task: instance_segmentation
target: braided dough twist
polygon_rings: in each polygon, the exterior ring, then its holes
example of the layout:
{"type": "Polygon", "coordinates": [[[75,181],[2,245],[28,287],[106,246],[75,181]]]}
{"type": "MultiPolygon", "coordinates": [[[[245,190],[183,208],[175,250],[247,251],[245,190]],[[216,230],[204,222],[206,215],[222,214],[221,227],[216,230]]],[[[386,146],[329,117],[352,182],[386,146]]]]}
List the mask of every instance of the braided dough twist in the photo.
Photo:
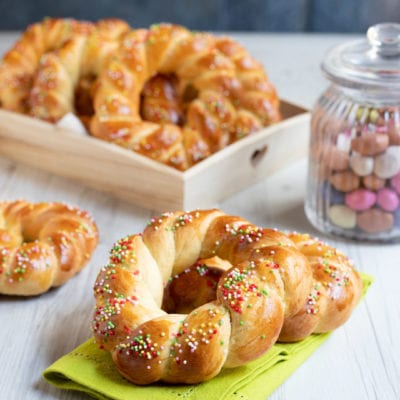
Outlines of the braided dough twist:
{"type": "Polygon", "coordinates": [[[337,250],[305,235],[293,233],[288,236],[276,230],[258,228],[240,217],[226,215],[218,210],[203,210],[186,213],[181,212],[167,213],[153,219],[142,234],[127,236],[116,243],[111,252],[109,264],[100,271],[94,287],[96,306],[92,325],[95,338],[100,346],[111,352],[118,369],[127,379],[137,384],[149,384],[159,380],[175,383],[194,383],[207,380],[218,374],[222,368],[240,366],[262,355],[278,340],[291,341],[300,340],[314,332],[324,332],[334,329],[346,321],[361,296],[361,279],[347,258],[337,250]],[[185,296],[186,305],[177,311],[183,314],[168,314],[159,306],[178,302],[185,296]],[[168,284],[171,277],[183,278],[181,289],[168,284]],[[164,286],[166,297],[172,294],[172,298],[163,300],[164,286]],[[210,295],[210,288],[214,288],[214,297],[210,295]]]}
{"type": "Polygon", "coordinates": [[[10,295],[22,295],[27,296],[40,294],[54,286],[58,286],[64,283],[84,267],[90,258],[98,242],[98,230],[93,220],[88,213],[77,208],[60,203],[31,203],[21,200],[11,202],[0,202],[0,293],[10,295]]]}
{"type": "Polygon", "coordinates": [[[280,120],[278,97],[263,68],[244,48],[230,38],[218,37],[205,33],[194,33],[181,26],[168,24],[153,25],[148,29],[131,30],[125,22],[116,19],[102,20],[95,24],[67,19],[47,19],[40,23],[30,26],[0,63],[0,106],[55,123],[69,112],[77,114],[93,136],[112,142],[183,171],[225,146],[280,120]]]}
{"type": "Polygon", "coordinates": [[[124,37],[120,50],[116,56],[101,73],[94,97],[94,116],[91,122],[90,131],[95,136],[133,150],[181,170],[185,169],[236,140],[279,120],[278,101],[274,88],[269,84],[263,68],[241,47],[230,39],[218,39],[214,36],[206,33],[194,33],[181,26],[168,24],[158,24],[146,29],[132,31],[124,37]],[[140,113],[140,96],[147,81],[157,74],[174,74],[178,80],[178,92],[184,103],[185,119],[180,127],[169,122],[159,123],[144,121],[140,113]]]}
{"type": "Polygon", "coordinates": [[[0,104],[3,108],[18,112],[27,113],[28,109],[28,100],[35,74],[40,62],[42,55],[53,50],[61,47],[67,41],[76,36],[86,35],[93,31],[94,27],[92,23],[84,21],[78,21],[71,19],[53,19],[47,18],[41,22],[30,25],[15,44],[4,56],[0,64],[0,104]]]}
{"type": "Polygon", "coordinates": [[[119,45],[119,38],[129,29],[129,25],[122,20],[110,18],[99,21],[95,24],[90,22],[71,19],[54,19],[46,18],[41,22],[30,25],[15,44],[5,55],[0,64],[0,106],[6,109],[28,114],[51,122],[55,122],[67,113],[74,111],[74,90],[84,87],[88,92],[95,78],[119,45]]]}
{"type": "Polygon", "coordinates": [[[178,80],[173,75],[164,75],[158,74],[145,83],[141,97],[141,108],[140,113],[146,121],[158,123],[158,124],[169,123],[176,125],[180,125],[184,120],[183,104],[179,97],[178,90],[178,80]]]}
{"type": "Polygon", "coordinates": [[[128,31],[129,27],[125,22],[118,19],[99,20],[96,24],[92,24],[92,29],[84,34],[76,34],[67,40],[58,48],[43,54],[35,74],[28,100],[30,115],[51,122],[56,122],[66,114],[70,112],[75,113],[88,119],[93,111],[92,100],[93,86],[100,72],[117,50],[122,36],[128,31]],[[75,98],[77,99],[76,103],[77,109],[75,109],[75,98]]]}

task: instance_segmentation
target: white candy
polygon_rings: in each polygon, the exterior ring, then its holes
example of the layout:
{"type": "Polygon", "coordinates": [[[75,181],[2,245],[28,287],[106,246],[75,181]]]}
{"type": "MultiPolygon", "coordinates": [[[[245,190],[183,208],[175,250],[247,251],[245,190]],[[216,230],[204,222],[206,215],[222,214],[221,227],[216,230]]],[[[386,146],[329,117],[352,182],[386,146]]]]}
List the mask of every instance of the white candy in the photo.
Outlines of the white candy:
{"type": "Polygon", "coordinates": [[[337,137],[336,147],[340,150],[347,152],[351,151],[350,150],[351,142],[351,136],[344,133],[339,133],[337,137]]]}
{"type": "Polygon", "coordinates": [[[356,224],[356,212],[352,210],[345,205],[336,204],[338,205],[332,205],[328,210],[328,215],[331,222],[335,225],[345,229],[351,229],[355,228],[356,224]]]}
{"type": "Polygon", "coordinates": [[[64,128],[78,134],[83,136],[87,136],[88,134],[87,130],[86,129],[78,117],[72,113],[66,113],[56,124],[57,127],[64,128]]]}
{"type": "Polygon", "coordinates": [[[389,146],[384,153],[376,157],[375,162],[374,171],[376,175],[380,178],[385,179],[394,177],[400,170],[400,146],[389,146]]]}
{"type": "Polygon", "coordinates": [[[354,152],[351,156],[350,161],[350,165],[352,169],[357,175],[361,176],[365,176],[369,175],[373,172],[374,168],[374,159],[373,157],[363,156],[361,154],[354,152]]]}

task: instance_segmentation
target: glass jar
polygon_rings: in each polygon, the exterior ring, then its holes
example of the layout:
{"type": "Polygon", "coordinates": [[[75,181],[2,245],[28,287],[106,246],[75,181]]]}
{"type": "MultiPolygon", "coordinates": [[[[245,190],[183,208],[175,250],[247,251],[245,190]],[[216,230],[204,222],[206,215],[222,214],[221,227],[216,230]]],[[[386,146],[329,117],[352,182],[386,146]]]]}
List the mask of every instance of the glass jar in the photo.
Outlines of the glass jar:
{"type": "Polygon", "coordinates": [[[367,32],[367,39],[342,44],[328,52],[322,64],[322,71],[332,83],[319,99],[312,113],[307,192],[305,203],[305,212],[310,222],[320,231],[354,239],[377,241],[392,241],[400,239],[400,24],[385,23],[370,27],[367,32]]]}

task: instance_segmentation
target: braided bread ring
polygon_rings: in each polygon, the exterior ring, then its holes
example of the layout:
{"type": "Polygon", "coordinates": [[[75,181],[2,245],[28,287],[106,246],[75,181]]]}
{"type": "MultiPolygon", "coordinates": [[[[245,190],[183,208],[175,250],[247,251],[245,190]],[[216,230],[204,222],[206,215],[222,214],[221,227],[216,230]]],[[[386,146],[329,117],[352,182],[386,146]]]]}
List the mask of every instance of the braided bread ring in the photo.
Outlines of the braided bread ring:
{"type": "Polygon", "coordinates": [[[361,279],[346,257],[334,249],[306,235],[294,234],[288,236],[276,230],[258,228],[241,218],[227,215],[218,210],[204,210],[187,213],[178,212],[165,214],[152,220],[142,234],[128,236],[117,242],[111,252],[110,263],[99,272],[94,288],[96,307],[92,325],[95,338],[99,345],[112,353],[113,359],[122,375],[136,384],[149,384],[159,380],[175,383],[195,383],[209,379],[218,374],[222,367],[235,367],[246,363],[262,355],[278,340],[299,340],[315,332],[322,332],[333,329],[346,321],[361,296],[361,279]],[[211,257],[215,260],[208,263],[222,274],[216,289],[216,299],[199,307],[188,314],[168,314],[160,308],[164,288],[170,277],[178,275],[195,265],[197,260],[211,257]]]}
{"type": "Polygon", "coordinates": [[[267,78],[260,64],[256,63],[238,44],[236,49],[240,49],[239,59],[232,57],[234,51],[224,42],[218,42],[214,36],[203,33],[193,33],[181,26],[166,24],[159,24],[147,30],[134,30],[124,38],[120,51],[100,76],[94,103],[95,115],[91,122],[90,132],[96,137],[110,141],[181,170],[185,169],[232,142],[262,127],[279,120],[278,103],[275,91],[267,82],[267,78]],[[169,123],[157,124],[142,120],[139,113],[140,95],[146,82],[157,73],[166,74],[175,74],[179,82],[179,94],[185,101],[188,92],[192,92],[191,98],[186,100],[186,119],[181,127],[169,123]],[[250,95],[245,93],[251,85],[250,95]]]}
{"type": "Polygon", "coordinates": [[[0,293],[10,295],[18,295],[29,296],[43,293],[52,287],[61,285],[83,268],[90,258],[98,242],[98,233],[96,225],[88,213],[77,208],[60,203],[31,203],[22,200],[0,203],[0,293]]]}
{"type": "Polygon", "coordinates": [[[33,77],[39,64],[41,56],[46,53],[60,47],[67,41],[76,35],[86,35],[93,30],[93,23],[82,21],[78,21],[71,19],[53,19],[47,18],[43,22],[30,25],[11,49],[4,56],[0,64],[0,106],[9,110],[18,112],[27,113],[28,109],[28,98],[31,90],[33,77]]]}

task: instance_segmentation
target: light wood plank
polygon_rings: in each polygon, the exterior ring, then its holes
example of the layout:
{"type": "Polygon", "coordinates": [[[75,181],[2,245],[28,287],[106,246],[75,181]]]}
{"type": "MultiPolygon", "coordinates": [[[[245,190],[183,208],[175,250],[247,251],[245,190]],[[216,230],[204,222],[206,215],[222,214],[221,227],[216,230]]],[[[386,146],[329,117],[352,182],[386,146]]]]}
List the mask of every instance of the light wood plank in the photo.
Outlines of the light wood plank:
{"type": "Polygon", "coordinates": [[[209,206],[232,194],[264,178],[269,174],[304,156],[307,150],[308,138],[309,113],[304,109],[283,101],[282,108],[284,120],[274,126],[267,128],[224,149],[198,164],[183,173],[115,145],[102,141],[90,136],[82,136],[45,122],[0,109],[0,153],[15,160],[47,171],[62,176],[75,179],[89,186],[112,194],[117,197],[147,208],[161,210],[185,209],[209,206]],[[237,166],[241,162],[240,174],[226,182],[226,172],[237,166]],[[257,160],[253,160],[255,152],[268,148],[270,154],[257,160]],[[290,146],[293,140],[296,136],[297,146],[290,146]],[[288,146],[293,150],[286,156],[288,146]],[[208,193],[200,197],[199,193],[208,193]],[[211,185],[211,190],[206,189],[211,185]]]}

